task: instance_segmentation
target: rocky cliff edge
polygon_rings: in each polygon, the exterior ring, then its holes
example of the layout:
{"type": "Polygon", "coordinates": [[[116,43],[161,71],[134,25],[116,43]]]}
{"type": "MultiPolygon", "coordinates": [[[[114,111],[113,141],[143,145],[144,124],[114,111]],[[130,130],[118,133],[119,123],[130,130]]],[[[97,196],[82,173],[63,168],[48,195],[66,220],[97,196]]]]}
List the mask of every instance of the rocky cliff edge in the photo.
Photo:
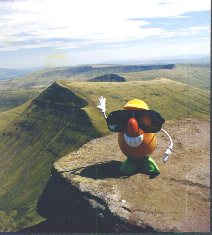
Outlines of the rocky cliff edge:
{"type": "Polygon", "coordinates": [[[209,193],[210,181],[209,154],[209,122],[187,119],[185,120],[166,123],[164,128],[171,134],[174,142],[174,150],[168,163],[164,164],[161,159],[168,144],[167,138],[161,132],[157,134],[158,144],[157,150],[151,155],[159,166],[161,174],[154,178],[148,176],[140,173],[127,177],[120,174],[119,168],[125,159],[118,146],[116,134],[93,140],[86,144],[78,150],[58,160],[54,165],[52,172],[52,176],[38,202],[37,210],[39,214],[47,219],[47,223],[51,224],[52,231],[91,232],[210,232],[210,204],[209,193]]]}

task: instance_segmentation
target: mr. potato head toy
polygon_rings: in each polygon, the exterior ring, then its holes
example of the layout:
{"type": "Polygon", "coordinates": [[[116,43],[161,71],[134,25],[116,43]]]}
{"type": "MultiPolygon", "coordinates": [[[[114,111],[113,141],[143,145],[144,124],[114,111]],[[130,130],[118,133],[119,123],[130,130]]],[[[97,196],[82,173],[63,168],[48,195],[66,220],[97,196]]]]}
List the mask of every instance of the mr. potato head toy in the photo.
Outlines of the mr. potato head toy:
{"type": "Polygon", "coordinates": [[[172,140],[170,136],[165,130],[161,128],[165,121],[158,112],[149,109],[147,105],[144,101],[136,99],[130,100],[127,104],[123,106],[124,110],[119,110],[111,112],[107,118],[106,113],[106,98],[100,96],[98,107],[103,114],[106,120],[107,124],[109,130],[113,132],[118,132],[118,143],[120,148],[122,152],[127,158],[123,163],[120,169],[121,173],[125,175],[132,175],[139,172],[148,174],[154,176],[158,175],[160,173],[159,169],[154,160],[150,156],[156,147],[156,137],[155,133],[161,130],[169,137],[170,143],[166,151],[163,159],[164,163],[167,161],[170,155],[173,148],[173,144],[172,140]]]}

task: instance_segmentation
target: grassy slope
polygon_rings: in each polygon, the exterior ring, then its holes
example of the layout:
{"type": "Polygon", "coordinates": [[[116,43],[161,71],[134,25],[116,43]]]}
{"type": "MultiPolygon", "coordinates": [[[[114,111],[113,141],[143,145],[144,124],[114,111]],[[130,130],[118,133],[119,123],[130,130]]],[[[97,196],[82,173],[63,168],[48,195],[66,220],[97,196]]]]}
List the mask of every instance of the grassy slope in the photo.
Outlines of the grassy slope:
{"type": "Polygon", "coordinates": [[[209,89],[210,87],[210,65],[203,65],[205,64],[199,65],[186,64],[182,65],[177,65],[175,69],[171,70],[155,70],[145,71],[133,73],[119,74],[125,77],[128,81],[143,80],[151,80],[157,78],[167,78],[176,81],[182,82],[186,84],[198,87],[204,89],[209,89]]]}
{"type": "Polygon", "coordinates": [[[98,98],[101,94],[107,98],[107,109],[108,113],[113,110],[120,109],[129,100],[134,98],[143,99],[149,104],[150,108],[157,110],[167,119],[172,119],[189,117],[208,118],[209,112],[209,95],[207,91],[192,87],[166,79],[146,81],[136,81],[123,83],[73,82],[62,81],[59,83],[55,83],[34,100],[16,109],[0,114],[0,182],[1,186],[0,197],[0,217],[1,221],[0,230],[16,230],[34,224],[43,219],[35,213],[36,201],[50,176],[50,171],[52,164],[56,159],[69,152],[77,148],[90,139],[97,137],[108,132],[104,119],[96,108],[98,98]]]}
{"type": "MultiPolygon", "coordinates": [[[[8,110],[16,107],[33,98],[53,82],[60,79],[60,80],[66,75],[66,79],[73,81],[85,81],[96,77],[105,74],[114,73],[113,68],[109,67],[102,70],[95,70],[88,72],[81,72],[71,75],[66,71],[62,77],[57,76],[54,75],[54,70],[40,71],[34,73],[26,77],[2,82],[0,80],[0,112],[8,110]],[[19,88],[19,86],[28,87],[26,88],[19,88]],[[45,77],[45,71],[48,75],[48,77],[45,77]]],[[[135,72],[117,73],[119,75],[124,77],[128,81],[142,81],[151,80],[157,78],[166,78],[170,79],[174,81],[178,81],[194,86],[204,89],[209,90],[210,84],[210,66],[202,64],[203,65],[193,65],[187,64],[185,65],[177,65],[175,69],[172,70],[166,69],[151,70],[139,72],[135,72]]],[[[60,70],[64,73],[63,69],[60,70]]]]}
{"type": "Polygon", "coordinates": [[[36,99],[26,105],[22,106],[15,110],[10,111],[1,114],[0,118],[7,118],[7,122],[2,123],[0,137],[0,147],[1,151],[0,158],[0,183],[1,187],[0,196],[0,219],[2,220],[0,224],[0,231],[9,230],[16,230],[36,223],[42,219],[35,213],[36,201],[50,176],[50,170],[54,161],[61,156],[79,147],[84,143],[91,139],[100,135],[93,127],[86,113],[80,108],[86,105],[85,101],[77,97],[67,89],[54,84],[44,92],[36,99]],[[8,228],[8,217],[11,221],[8,228]],[[13,116],[15,112],[17,115],[13,116]]]}
{"type": "Polygon", "coordinates": [[[6,90],[0,91],[0,112],[6,111],[13,108],[17,107],[22,104],[30,100],[35,97],[41,93],[43,89],[18,89],[14,90],[6,90]]]}
{"type": "Polygon", "coordinates": [[[2,133],[2,132],[6,127],[10,125],[10,123],[20,115],[21,115],[24,110],[27,109],[31,102],[30,101],[16,108],[3,112],[0,113],[0,133],[2,133]]]}
{"type": "Polygon", "coordinates": [[[141,99],[148,103],[150,108],[160,112],[165,119],[179,119],[189,117],[204,118],[208,118],[209,112],[209,92],[201,89],[189,86],[183,83],[177,82],[167,79],[154,79],[156,80],[144,81],[136,81],[121,83],[105,83],[97,82],[93,83],[89,82],[70,82],[64,81],[62,82],[79,96],[88,101],[88,105],[85,109],[92,121],[94,126],[99,130],[107,134],[107,126],[101,121],[103,119],[96,108],[96,104],[98,103],[98,99],[101,95],[107,98],[107,113],[118,109],[122,109],[122,106],[131,99],[141,99]]]}

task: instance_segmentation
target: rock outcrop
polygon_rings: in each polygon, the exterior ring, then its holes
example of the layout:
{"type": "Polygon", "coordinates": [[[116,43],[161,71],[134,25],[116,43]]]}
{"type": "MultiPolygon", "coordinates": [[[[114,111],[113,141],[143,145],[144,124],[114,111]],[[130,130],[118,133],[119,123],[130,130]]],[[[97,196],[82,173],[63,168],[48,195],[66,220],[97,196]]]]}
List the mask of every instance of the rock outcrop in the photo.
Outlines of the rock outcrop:
{"type": "Polygon", "coordinates": [[[120,76],[116,74],[104,74],[106,75],[99,76],[89,80],[91,82],[126,82],[126,79],[125,78],[120,76]]]}
{"type": "MultiPolygon", "coordinates": [[[[209,232],[210,228],[210,215],[209,184],[210,175],[209,164],[209,122],[193,120],[188,119],[183,121],[171,122],[165,124],[165,128],[172,136],[174,143],[174,151],[167,164],[163,164],[162,157],[168,144],[167,138],[161,133],[157,133],[158,143],[158,147],[152,156],[158,164],[161,174],[154,178],[152,178],[147,175],[139,173],[128,177],[121,175],[119,168],[125,159],[118,146],[116,134],[93,140],[82,147],[77,151],[70,154],[58,160],[54,165],[52,172],[52,176],[38,202],[37,212],[48,220],[43,224],[49,225],[47,231],[94,232],[203,232],[209,232]]],[[[40,231],[44,231],[41,224],[40,231]]],[[[34,227],[31,231],[36,231],[34,227]]]]}

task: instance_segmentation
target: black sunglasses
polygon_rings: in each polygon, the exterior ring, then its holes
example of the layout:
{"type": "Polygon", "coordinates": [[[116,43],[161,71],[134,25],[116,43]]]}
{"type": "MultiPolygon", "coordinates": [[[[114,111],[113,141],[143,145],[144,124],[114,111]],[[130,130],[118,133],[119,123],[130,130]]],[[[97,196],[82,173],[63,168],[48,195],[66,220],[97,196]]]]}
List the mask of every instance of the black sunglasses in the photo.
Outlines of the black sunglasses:
{"type": "Polygon", "coordinates": [[[162,125],[165,121],[158,112],[151,110],[116,110],[118,111],[114,111],[109,114],[106,120],[107,122],[108,129],[113,132],[120,132],[126,130],[128,121],[130,118],[134,118],[137,120],[139,128],[145,132],[148,133],[155,133],[161,130],[162,125]],[[149,120],[148,125],[144,120],[149,120]]]}

